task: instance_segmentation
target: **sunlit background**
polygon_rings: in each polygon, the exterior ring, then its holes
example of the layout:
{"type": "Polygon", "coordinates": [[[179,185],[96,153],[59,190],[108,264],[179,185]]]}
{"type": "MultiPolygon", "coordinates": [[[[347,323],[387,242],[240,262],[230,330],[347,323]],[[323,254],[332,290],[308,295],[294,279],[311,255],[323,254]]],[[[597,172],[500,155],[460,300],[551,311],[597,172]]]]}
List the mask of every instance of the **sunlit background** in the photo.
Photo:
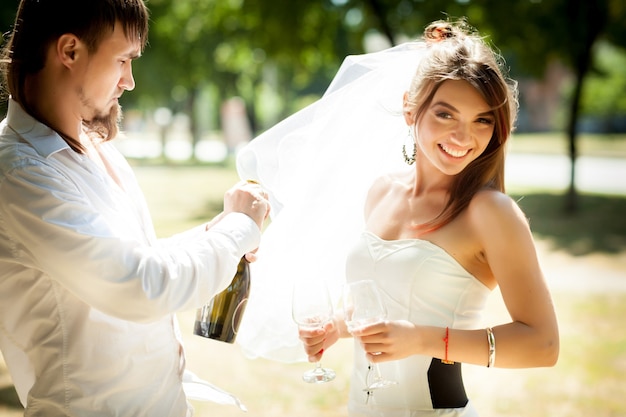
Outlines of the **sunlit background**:
{"type": "MultiPolygon", "coordinates": [[[[151,24],[148,47],[134,66],[136,89],[123,95],[124,136],[115,142],[133,163],[150,205],[158,234],[164,236],[186,229],[218,213],[224,191],[238,178],[232,164],[237,148],[287,116],[320,98],[345,56],[376,51],[420,36],[426,24],[435,19],[464,17],[501,50],[512,78],[519,82],[521,109],[506,168],[506,185],[530,219],[548,282],[553,292],[561,326],[562,350],[560,361],[555,368],[530,370],[487,370],[466,366],[467,390],[483,416],[626,416],[626,335],[622,318],[626,316],[626,75],[626,2],[619,0],[150,0],[151,24]]],[[[337,380],[324,386],[305,386],[298,377],[308,364],[284,364],[245,358],[237,347],[191,336],[192,311],[178,316],[186,338],[189,366],[204,378],[237,394],[247,404],[249,416],[344,416],[352,349],[348,341],[327,352],[325,363],[338,371],[337,380]]],[[[10,378],[0,355],[0,417],[21,416],[10,378]]],[[[230,406],[196,403],[198,416],[244,416],[240,411],[230,406]]],[[[19,1],[3,0],[0,4],[0,32],[10,31],[19,1]]],[[[496,291],[489,307],[490,325],[509,319],[496,291]]],[[[4,115],[7,103],[1,102],[0,114],[4,115]]]]}

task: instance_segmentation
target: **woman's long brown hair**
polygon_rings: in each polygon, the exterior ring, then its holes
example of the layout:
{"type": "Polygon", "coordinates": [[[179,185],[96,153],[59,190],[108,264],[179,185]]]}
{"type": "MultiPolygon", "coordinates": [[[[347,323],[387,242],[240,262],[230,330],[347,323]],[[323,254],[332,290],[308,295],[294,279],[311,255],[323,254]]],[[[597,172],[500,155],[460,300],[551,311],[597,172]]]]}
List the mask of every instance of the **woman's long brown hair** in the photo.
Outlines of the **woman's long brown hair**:
{"type": "Polygon", "coordinates": [[[454,23],[440,21],[430,24],[425,31],[424,38],[426,42],[427,52],[419,65],[407,95],[407,103],[416,111],[416,125],[428,107],[439,87],[447,80],[464,80],[471,84],[482,96],[493,111],[495,121],[493,134],[488,145],[483,153],[460,173],[454,177],[447,202],[442,212],[434,219],[417,227],[422,234],[438,229],[449,223],[467,207],[475,194],[481,189],[489,188],[505,192],[504,167],[505,145],[514,127],[518,107],[516,83],[504,76],[503,60],[464,20],[454,23]]]}

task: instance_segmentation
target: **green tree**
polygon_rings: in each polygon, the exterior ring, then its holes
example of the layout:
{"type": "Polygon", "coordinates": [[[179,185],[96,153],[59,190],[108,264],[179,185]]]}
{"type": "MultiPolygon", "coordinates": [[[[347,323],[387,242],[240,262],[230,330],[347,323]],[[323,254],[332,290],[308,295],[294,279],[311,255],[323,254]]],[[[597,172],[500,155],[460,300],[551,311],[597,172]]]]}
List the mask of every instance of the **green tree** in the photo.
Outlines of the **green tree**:
{"type": "Polygon", "coordinates": [[[586,82],[594,74],[598,74],[598,45],[604,43],[622,48],[626,47],[626,4],[620,0],[528,0],[512,2],[503,2],[496,0],[477,0],[475,4],[480,5],[490,12],[484,14],[486,23],[491,27],[497,44],[513,52],[520,70],[524,71],[536,77],[542,77],[546,68],[546,64],[555,58],[569,67],[574,77],[573,86],[568,96],[567,115],[564,130],[567,136],[569,156],[571,161],[570,180],[564,207],[566,212],[571,213],[577,210],[578,197],[575,185],[576,162],[578,155],[577,141],[579,120],[581,114],[586,82]],[[508,19],[504,16],[515,16],[508,19]]]}
{"type": "Polygon", "coordinates": [[[555,57],[568,66],[574,75],[574,84],[569,99],[567,120],[564,129],[567,135],[569,154],[571,162],[570,182],[565,201],[565,210],[570,213],[576,211],[578,202],[575,180],[576,161],[578,154],[577,140],[578,134],[577,129],[585,83],[588,78],[595,70],[598,57],[596,47],[602,41],[621,47],[626,47],[626,6],[622,0],[528,0],[512,2],[503,2],[496,0],[476,0],[475,4],[480,5],[488,12],[484,14],[485,20],[493,30],[497,44],[514,52],[521,67],[537,76],[541,76],[551,58],[555,57]]]}
{"type": "Polygon", "coordinates": [[[149,37],[149,48],[144,52],[144,56],[135,65],[135,75],[137,79],[137,94],[134,98],[148,107],[166,106],[176,112],[181,112],[189,115],[193,149],[200,138],[200,123],[195,111],[197,100],[206,84],[206,80],[210,78],[216,79],[220,85],[226,86],[230,84],[223,73],[219,79],[211,52],[217,48],[217,39],[214,25],[206,24],[207,16],[215,16],[223,13],[228,3],[197,0],[174,1],[168,0],[152,0],[149,5],[152,18],[149,37]]]}
{"type": "Polygon", "coordinates": [[[199,140],[200,129],[194,109],[201,90],[214,86],[216,107],[224,100],[233,96],[243,96],[254,130],[260,130],[256,107],[259,100],[257,96],[265,79],[275,79],[271,86],[281,98],[280,102],[286,104],[276,117],[281,118],[296,110],[287,106],[319,79],[327,80],[337,65],[338,55],[346,53],[341,41],[342,26],[327,2],[307,2],[247,0],[151,0],[150,5],[152,20],[149,48],[134,67],[138,85],[134,103],[152,104],[159,102],[189,115],[192,121],[194,144],[199,140]]]}
{"type": "Polygon", "coordinates": [[[586,82],[581,103],[584,114],[592,116],[603,122],[605,130],[609,131],[613,130],[613,124],[619,116],[626,115],[626,75],[626,53],[613,45],[603,41],[598,45],[596,66],[586,82]]]}

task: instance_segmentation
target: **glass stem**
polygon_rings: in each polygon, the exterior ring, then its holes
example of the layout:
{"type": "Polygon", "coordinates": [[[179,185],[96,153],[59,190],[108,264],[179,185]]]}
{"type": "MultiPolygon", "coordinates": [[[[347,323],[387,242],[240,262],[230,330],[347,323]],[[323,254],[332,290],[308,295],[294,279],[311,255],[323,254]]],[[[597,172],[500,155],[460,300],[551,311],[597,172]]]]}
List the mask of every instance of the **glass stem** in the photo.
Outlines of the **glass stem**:
{"type": "Polygon", "coordinates": [[[374,369],[375,375],[375,380],[378,381],[382,380],[382,375],[380,370],[378,364],[374,363],[370,363],[370,367],[371,365],[374,369]]]}

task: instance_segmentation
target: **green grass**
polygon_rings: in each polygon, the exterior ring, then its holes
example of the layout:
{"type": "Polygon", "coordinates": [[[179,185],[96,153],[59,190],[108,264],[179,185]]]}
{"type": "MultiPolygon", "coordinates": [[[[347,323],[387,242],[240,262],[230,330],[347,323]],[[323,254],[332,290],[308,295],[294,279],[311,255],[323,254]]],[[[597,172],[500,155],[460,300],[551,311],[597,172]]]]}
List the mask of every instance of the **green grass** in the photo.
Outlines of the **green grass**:
{"type": "Polygon", "coordinates": [[[574,214],[565,214],[563,209],[564,203],[564,197],[560,194],[542,192],[538,193],[512,194],[529,219],[531,227],[535,236],[550,243],[553,250],[564,250],[575,256],[581,256],[597,252],[613,254],[618,254],[626,248],[626,196],[609,196],[586,194],[580,194],[578,211],[574,214]]]}

